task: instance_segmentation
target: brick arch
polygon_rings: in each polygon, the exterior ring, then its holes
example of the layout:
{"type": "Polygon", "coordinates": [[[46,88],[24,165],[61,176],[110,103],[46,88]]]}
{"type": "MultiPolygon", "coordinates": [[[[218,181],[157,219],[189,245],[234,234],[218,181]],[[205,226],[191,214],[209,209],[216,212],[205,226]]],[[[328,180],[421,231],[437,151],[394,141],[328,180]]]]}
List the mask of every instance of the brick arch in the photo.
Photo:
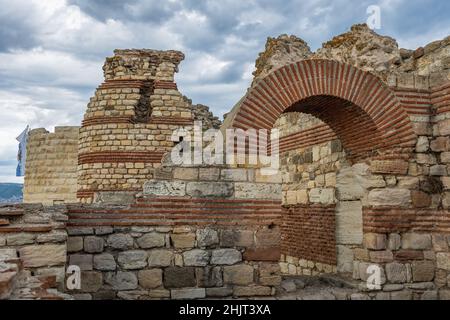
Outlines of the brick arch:
{"type": "Polygon", "coordinates": [[[408,158],[413,149],[416,139],[410,120],[404,108],[391,90],[377,77],[370,73],[361,70],[350,65],[331,60],[315,59],[301,61],[279,68],[257,83],[244,98],[231,123],[232,127],[244,129],[255,128],[271,129],[278,118],[283,112],[294,111],[300,111],[314,114],[329,125],[339,137],[350,143],[350,138],[357,140],[360,146],[352,149],[354,158],[366,157],[369,151],[374,158],[408,158]],[[339,117],[333,117],[333,112],[345,112],[354,120],[343,127],[344,122],[339,122],[339,117]],[[362,130],[361,122],[369,126],[369,130],[362,130]],[[354,126],[348,127],[353,122],[354,126]]]}

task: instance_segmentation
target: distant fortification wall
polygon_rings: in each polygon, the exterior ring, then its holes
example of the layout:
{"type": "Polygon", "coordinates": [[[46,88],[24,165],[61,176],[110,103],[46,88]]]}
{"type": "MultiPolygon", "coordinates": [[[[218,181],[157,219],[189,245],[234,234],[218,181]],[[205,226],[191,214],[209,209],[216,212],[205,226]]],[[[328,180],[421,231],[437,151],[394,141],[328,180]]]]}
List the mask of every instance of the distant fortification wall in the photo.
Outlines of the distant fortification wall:
{"type": "Polygon", "coordinates": [[[56,127],[53,134],[42,128],[31,130],[28,142],[27,149],[26,175],[24,185],[24,203],[42,203],[46,205],[51,205],[61,203],[71,203],[76,202],[78,145],[79,133],[79,127],[56,127]]]}

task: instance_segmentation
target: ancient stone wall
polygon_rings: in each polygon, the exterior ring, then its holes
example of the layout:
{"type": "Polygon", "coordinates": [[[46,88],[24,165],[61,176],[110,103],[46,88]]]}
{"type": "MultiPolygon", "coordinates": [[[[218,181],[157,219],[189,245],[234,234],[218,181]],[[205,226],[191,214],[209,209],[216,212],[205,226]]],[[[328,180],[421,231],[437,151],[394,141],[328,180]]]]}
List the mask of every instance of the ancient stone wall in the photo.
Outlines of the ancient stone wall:
{"type": "Polygon", "coordinates": [[[67,218],[65,206],[49,207],[44,207],[40,204],[27,204],[25,205],[5,205],[0,207],[0,217],[3,222],[0,227],[0,299],[71,299],[70,295],[61,294],[65,287],[65,266],[67,253],[66,248],[67,233],[65,229],[67,218]],[[9,221],[6,225],[3,220],[9,221]]]}
{"type": "Polygon", "coordinates": [[[51,205],[61,203],[71,203],[76,202],[78,149],[79,127],[56,127],[54,133],[50,133],[44,129],[35,129],[30,131],[27,147],[27,154],[26,171],[24,183],[24,203],[43,203],[47,205],[51,205]]]}
{"type": "Polygon", "coordinates": [[[280,250],[279,245],[280,233],[279,229],[281,189],[279,183],[268,183],[253,169],[219,167],[183,167],[163,166],[155,170],[155,179],[146,182],[142,191],[134,204],[123,206],[109,204],[74,206],[69,207],[68,238],[68,264],[81,266],[83,280],[81,290],[73,295],[80,299],[103,299],[107,298],[136,299],[190,299],[228,297],[269,296],[275,294],[275,287],[281,280],[279,269],[280,250]]]}

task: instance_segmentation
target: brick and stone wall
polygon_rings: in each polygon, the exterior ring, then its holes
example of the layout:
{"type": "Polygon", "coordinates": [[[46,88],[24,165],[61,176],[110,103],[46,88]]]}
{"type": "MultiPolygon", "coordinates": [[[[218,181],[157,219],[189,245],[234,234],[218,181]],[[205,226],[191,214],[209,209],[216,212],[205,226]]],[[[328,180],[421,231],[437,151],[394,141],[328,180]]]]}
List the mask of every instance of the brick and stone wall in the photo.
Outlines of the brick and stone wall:
{"type": "Polygon", "coordinates": [[[50,207],[45,207],[40,204],[23,204],[19,205],[6,205],[0,206],[0,260],[0,299],[71,299],[70,295],[63,294],[67,251],[66,247],[67,235],[65,224],[67,220],[67,211],[65,205],[50,207]]]}
{"type": "Polygon", "coordinates": [[[43,203],[48,205],[77,202],[76,194],[79,128],[77,127],[56,127],[53,134],[44,129],[35,129],[30,131],[27,147],[27,152],[26,171],[24,183],[24,203],[43,203]]]}

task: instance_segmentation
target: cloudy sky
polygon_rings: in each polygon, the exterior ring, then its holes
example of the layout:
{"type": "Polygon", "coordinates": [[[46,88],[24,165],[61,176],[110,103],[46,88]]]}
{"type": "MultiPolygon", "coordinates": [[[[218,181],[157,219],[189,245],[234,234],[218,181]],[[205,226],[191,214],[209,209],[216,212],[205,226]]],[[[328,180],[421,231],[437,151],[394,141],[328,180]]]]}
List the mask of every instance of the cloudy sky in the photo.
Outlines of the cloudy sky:
{"type": "Polygon", "coordinates": [[[17,144],[14,138],[29,124],[32,128],[43,127],[52,130],[55,125],[79,125],[87,102],[97,86],[102,82],[102,65],[105,57],[110,56],[115,48],[179,49],[185,53],[186,59],[182,62],[177,80],[180,90],[196,103],[207,104],[219,116],[228,111],[243,94],[248,86],[258,52],[262,51],[267,37],[285,33],[297,35],[307,41],[314,51],[326,40],[349,29],[352,24],[365,22],[367,18],[366,10],[369,5],[380,5],[382,17],[380,33],[396,37],[401,47],[413,49],[450,34],[450,2],[446,0],[371,0],[367,1],[333,0],[292,0],[288,1],[250,0],[87,0],[0,0],[0,109],[0,182],[21,182],[22,178],[15,178],[17,144]]]}

